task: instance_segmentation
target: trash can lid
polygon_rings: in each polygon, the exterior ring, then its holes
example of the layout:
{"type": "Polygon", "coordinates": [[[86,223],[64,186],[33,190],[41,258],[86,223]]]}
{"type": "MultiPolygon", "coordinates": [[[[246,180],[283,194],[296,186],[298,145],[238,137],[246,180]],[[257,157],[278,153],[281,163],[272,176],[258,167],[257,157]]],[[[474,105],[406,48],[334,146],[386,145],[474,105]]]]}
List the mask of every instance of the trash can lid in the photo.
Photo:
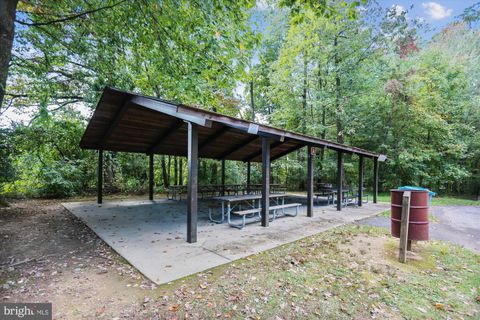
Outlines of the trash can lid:
{"type": "Polygon", "coordinates": [[[418,191],[428,191],[430,197],[431,196],[436,196],[436,193],[426,188],[419,187],[413,186],[402,186],[397,188],[399,189],[397,190],[409,191],[407,190],[413,191],[417,190],[418,191]]]}

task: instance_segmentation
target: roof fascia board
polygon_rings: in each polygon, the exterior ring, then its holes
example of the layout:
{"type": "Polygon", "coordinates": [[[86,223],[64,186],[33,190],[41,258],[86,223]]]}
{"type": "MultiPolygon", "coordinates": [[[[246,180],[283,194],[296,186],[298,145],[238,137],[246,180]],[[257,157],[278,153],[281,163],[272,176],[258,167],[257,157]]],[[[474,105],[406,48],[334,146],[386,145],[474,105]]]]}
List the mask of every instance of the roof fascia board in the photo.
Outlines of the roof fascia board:
{"type": "Polygon", "coordinates": [[[207,127],[212,127],[212,121],[218,122],[222,124],[248,133],[266,137],[279,141],[284,141],[286,138],[295,140],[305,145],[309,145],[317,147],[324,147],[345,153],[351,153],[374,158],[379,158],[378,154],[354,147],[347,146],[337,143],[321,139],[309,137],[275,128],[254,123],[240,119],[230,117],[199,109],[198,111],[192,107],[179,104],[172,104],[154,99],[150,99],[143,96],[133,96],[132,102],[144,107],[164,113],[207,127]],[[206,114],[198,115],[203,112],[206,114]]]}
{"type": "Polygon", "coordinates": [[[169,115],[183,120],[189,122],[205,127],[212,127],[212,121],[206,118],[180,112],[179,111],[177,106],[173,104],[170,104],[156,100],[151,99],[140,96],[136,96],[132,97],[131,102],[142,107],[149,109],[169,115]]]}

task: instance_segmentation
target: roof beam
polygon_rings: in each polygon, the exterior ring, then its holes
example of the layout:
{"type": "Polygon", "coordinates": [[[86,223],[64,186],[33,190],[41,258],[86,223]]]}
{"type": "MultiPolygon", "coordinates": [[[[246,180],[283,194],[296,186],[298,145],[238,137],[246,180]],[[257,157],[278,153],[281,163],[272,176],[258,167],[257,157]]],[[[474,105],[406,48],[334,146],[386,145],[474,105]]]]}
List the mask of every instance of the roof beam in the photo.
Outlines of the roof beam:
{"type": "Polygon", "coordinates": [[[167,138],[183,125],[184,121],[180,119],[177,119],[177,121],[173,122],[173,124],[162,132],[157,138],[154,144],[147,150],[147,154],[155,153],[153,152],[160,147],[160,146],[165,140],[167,138]]]}
{"type": "MultiPolygon", "coordinates": [[[[261,155],[262,153],[262,149],[259,150],[254,153],[253,153],[243,159],[241,161],[248,162],[257,157],[261,155]]],[[[284,141],[274,141],[270,146],[270,151],[274,151],[272,150],[284,143],[284,141]]]]}
{"type": "Polygon", "coordinates": [[[288,149],[288,150],[282,152],[274,157],[271,158],[271,161],[277,160],[277,159],[282,157],[288,154],[301,148],[305,146],[306,145],[297,145],[293,147],[288,149]]]}
{"type": "Polygon", "coordinates": [[[228,132],[231,128],[227,126],[223,126],[223,127],[216,131],[204,140],[199,146],[199,152],[201,152],[207,145],[221,137],[228,132]]]}
{"type": "Polygon", "coordinates": [[[100,146],[104,146],[105,143],[112,134],[114,130],[118,125],[122,119],[128,108],[129,103],[132,99],[127,98],[125,99],[124,99],[123,103],[120,107],[120,109],[115,115],[114,119],[112,120],[105,133],[100,140],[99,143],[100,146]]]}
{"type": "Polygon", "coordinates": [[[258,138],[260,138],[256,135],[252,135],[236,144],[232,147],[230,148],[224,153],[219,157],[217,158],[222,159],[223,159],[227,157],[238,150],[239,150],[246,146],[258,138]]]}
{"type": "Polygon", "coordinates": [[[206,127],[212,127],[212,121],[208,119],[204,116],[184,113],[178,111],[178,106],[172,103],[168,103],[148,98],[141,96],[135,96],[131,98],[131,102],[145,108],[166,114],[198,125],[206,127]]]}

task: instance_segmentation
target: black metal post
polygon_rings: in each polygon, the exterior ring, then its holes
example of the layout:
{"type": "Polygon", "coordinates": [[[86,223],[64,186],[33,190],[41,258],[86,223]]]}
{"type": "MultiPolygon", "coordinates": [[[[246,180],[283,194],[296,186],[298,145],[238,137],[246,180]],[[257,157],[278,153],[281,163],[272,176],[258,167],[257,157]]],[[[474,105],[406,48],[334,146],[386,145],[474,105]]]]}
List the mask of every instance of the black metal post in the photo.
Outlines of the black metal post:
{"type": "Polygon", "coordinates": [[[249,162],[251,161],[247,162],[247,194],[250,194],[251,190],[251,162],[249,162]]]}
{"type": "Polygon", "coordinates": [[[198,129],[196,124],[188,122],[188,175],[187,210],[187,242],[192,243],[197,242],[197,220],[198,198],[197,192],[198,190],[198,129]]]}
{"type": "Polygon", "coordinates": [[[313,147],[308,146],[307,149],[307,216],[309,217],[313,217],[313,156],[314,151],[313,147]]]}
{"type": "Polygon", "coordinates": [[[270,142],[268,138],[262,136],[262,192],[261,205],[262,223],[261,223],[263,227],[268,227],[269,223],[269,206],[270,184],[270,142]]]}
{"type": "Polygon", "coordinates": [[[98,153],[98,168],[97,187],[97,202],[98,204],[102,204],[103,199],[103,150],[99,148],[98,153]]]}
{"type": "Polygon", "coordinates": [[[149,200],[151,200],[152,202],[154,195],[154,156],[153,154],[149,154],[149,200]]]}
{"type": "Polygon", "coordinates": [[[359,162],[358,179],[358,206],[362,206],[363,195],[364,175],[364,165],[363,156],[360,155],[359,158],[359,162]]]}
{"type": "Polygon", "coordinates": [[[339,151],[337,151],[337,211],[341,211],[342,209],[343,196],[342,192],[343,186],[342,187],[343,179],[343,153],[339,151]]]}
{"type": "Polygon", "coordinates": [[[374,169],[373,186],[373,203],[377,203],[378,191],[378,158],[375,157],[373,160],[374,162],[374,169]]]}
{"type": "Polygon", "coordinates": [[[221,193],[223,197],[225,194],[225,161],[226,160],[222,159],[221,164],[221,193]]]}

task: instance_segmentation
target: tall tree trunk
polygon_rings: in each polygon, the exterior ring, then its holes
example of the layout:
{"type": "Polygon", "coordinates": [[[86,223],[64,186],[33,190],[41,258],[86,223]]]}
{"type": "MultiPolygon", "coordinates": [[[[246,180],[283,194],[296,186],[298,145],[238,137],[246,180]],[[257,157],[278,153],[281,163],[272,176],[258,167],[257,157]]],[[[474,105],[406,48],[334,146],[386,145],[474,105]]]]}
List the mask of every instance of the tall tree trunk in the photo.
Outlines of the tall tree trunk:
{"type": "Polygon", "coordinates": [[[178,157],[174,156],[174,183],[175,185],[179,185],[178,180],[178,165],[177,158],[178,157]]]}
{"type": "MultiPolygon", "coordinates": [[[[323,139],[326,139],[326,112],[327,106],[326,104],[322,104],[322,117],[321,121],[323,128],[321,135],[322,140],[323,139]]],[[[323,169],[323,163],[325,155],[325,147],[322,147],[320,157],[322,165],[321,165],[323,169]]]]}
{"type": "Polygon", "coordinates": [[[183,160],[181,157],[179,160],[179,185],[183,185],[183,160]]]}
{"type": "Polygon", "coordinates": [[[251,102],[252,116],[251,120],[254,121],[255,121],[255,107],[254,103],[253,88],[253,81],[251,81],[250,84],[250,98],[251,102]]]}
{"type": "MultiPolygon", "coordinates": [[[[321,120],[322,128],[320,134],[321,139],[326,139],[326,112],[327,104],[323,103],[321,103],[321,120]]],[[[320,61],[319,60],[318,67],[318,84],[319,86],[318,90],[319,94],[323,91],[325,84],[322,77],[320,61]]],[[[325,147],[322,147],[320,151],[320,165],[319,163],[320,176],[323,172],[323,164],[325,153],[325,147]]],[[[319,102],[320,100],[320,96],[318,100],[319,102]]]]}
{"type": "Polygon", "coordinates": [[[104,154],[106,155],[105,159],[104,182],[105,186],[108,191],[113,192],[115,191],[114,188],[115,173],[114,166],[114,159],[115,155],[111,152],[108,152],[104,154]]]}
{"type": "MultiPolygon", "coordinates": [[[[336,34],[334,41],[334,54],[335,76],[335,99],[336,121],[336,126],[337,142],[342,144],[344,143],[343,112],[344,114],[343,106],[341,102],[341,82],[339,69],[340,67],[340,60],[338,50],[339,52],[338,45],[338,40],[341,32],[336,34]]],[[[342,166],[342,186],[346,186],[347,184],[345,172],[345,166],[342,166]]]]}
{"type": "Polygon", "coordinates": [[[0,115],[6,89],[6,84],[11,57],[11,53],[12,49],[15,31],[15,17],[18,0],[1,0],[0,3],[0,115]]]}
{"type": "Polygon", "coordinates": [[[217,185],[217,164],[216,162],[212,162],[211,166],[210,183],[212,185],[217,185]]]}
{"type": "Polygon", "coordinates": [[[165,157],[163,154],[161,157],[162,176],[163,184],[165,189],[169,187],[169,180],[167,172],[167,168],[166,164],[165,157]]]}
{"type": "Polygon", "coordinates": [[[171,183],[171,156],[168,156],[167,168],[167,172],[168,176],[169,186],[171,183]]]}
{"type": "Polygon", "coordinates": [[[335,73],[335,100],[336,120],[336,124],[337,142],[344,144],[343,125],[343,109],[342,105],[340,101],[341,97],[341,82],[339,73],[339,69],[340,59],[338,53],[338,33],[334,39],[334,43],[335,51],[334,55],[335,73]]]}
{"type": "Polygon", "coordinates": [[[304,60],[304,72],[303,87],[302,100],[303,114],[302,129],[302,133],[306,135],[306,129],[307,109],[307,84],[308,86],[307,77],[307,57],[305,52],[303,56],[304,60]]]}

